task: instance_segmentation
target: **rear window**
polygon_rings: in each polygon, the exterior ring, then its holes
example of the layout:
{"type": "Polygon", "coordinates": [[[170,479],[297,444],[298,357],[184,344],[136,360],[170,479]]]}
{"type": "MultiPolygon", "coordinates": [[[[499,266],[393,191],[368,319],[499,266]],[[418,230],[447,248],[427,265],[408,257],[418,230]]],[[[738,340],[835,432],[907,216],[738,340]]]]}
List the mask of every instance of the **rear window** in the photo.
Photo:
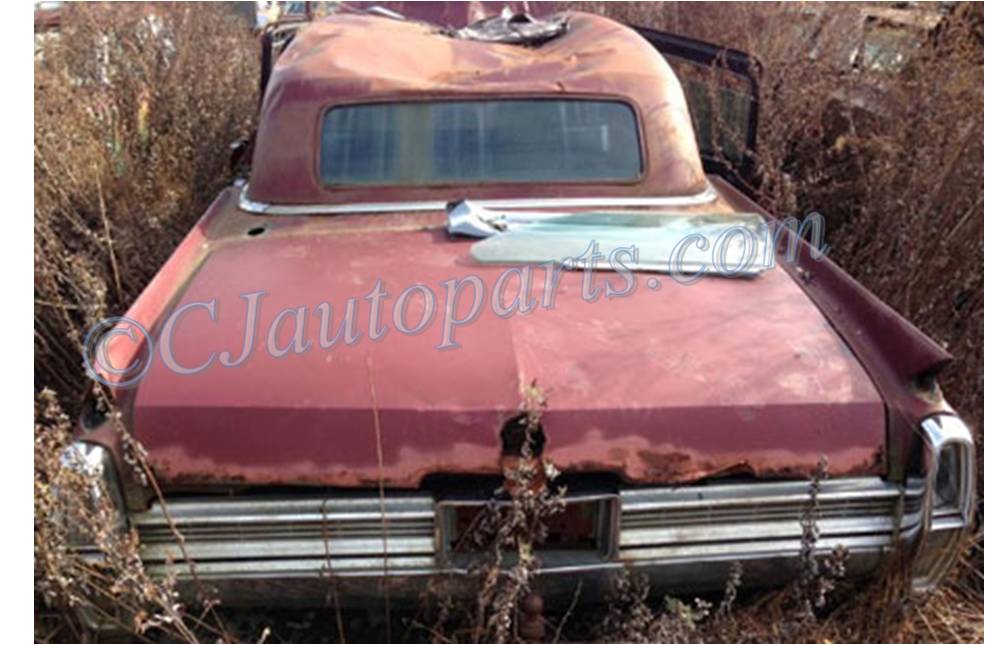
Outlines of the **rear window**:
{"type": "Polygon", "coordinates": [[[628,105],[618,101],[596,100],[513,99],[369,104],[334,107],[325,114],[322,133],[320,175],[326,185],[419,185],[480,183],[628,181],[637,179],[644,170],[635,111],[628,105]]]}

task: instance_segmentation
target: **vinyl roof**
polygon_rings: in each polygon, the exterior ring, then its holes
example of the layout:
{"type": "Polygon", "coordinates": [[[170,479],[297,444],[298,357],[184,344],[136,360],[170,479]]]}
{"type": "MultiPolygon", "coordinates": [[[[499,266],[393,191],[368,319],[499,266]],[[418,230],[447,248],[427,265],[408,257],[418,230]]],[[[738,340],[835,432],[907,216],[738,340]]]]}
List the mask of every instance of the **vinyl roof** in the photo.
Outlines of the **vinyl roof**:
{"type": "Polygon", "coordinates": [[[360,14],[337,14],[305,27],[275,64],[263,105],[248,198],[267,203],[336,203],[372,197],[370,201],[444,198],[448,191],[435,186],[392,189],[373,189],[369,196],[360,188],[327,189],[318,180],[317,157],[322,114],[337,104],[433,97],[584,96],[619,98],[635,107],[645,140],[646,170],[640,181],[625,185],[487,186],[468,191],[468,197],[685,195],[699,193],[707,186],[680,84],[662,56],[636,32],[618,23],[589,13],[568,13],[569,28],[565,34],[537,46],[477,42],[452,37],[435,25],[360,14]]]}

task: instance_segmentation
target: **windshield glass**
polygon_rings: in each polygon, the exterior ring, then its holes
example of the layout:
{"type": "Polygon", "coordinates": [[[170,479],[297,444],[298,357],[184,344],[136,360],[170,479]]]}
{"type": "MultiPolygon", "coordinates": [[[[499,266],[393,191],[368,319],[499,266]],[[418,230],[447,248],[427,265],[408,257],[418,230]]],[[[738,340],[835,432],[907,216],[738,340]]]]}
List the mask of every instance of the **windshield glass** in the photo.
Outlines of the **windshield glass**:
{"type": "Polygon", "coordinates": [[[511,99],[370,104],[334,107],[325,114],[322,130],[320,176],[326,185],[425,185],[530,182],[635,181],[641,176],[644,166],[635,111],[625,103],[608,100],[511,99]]]}

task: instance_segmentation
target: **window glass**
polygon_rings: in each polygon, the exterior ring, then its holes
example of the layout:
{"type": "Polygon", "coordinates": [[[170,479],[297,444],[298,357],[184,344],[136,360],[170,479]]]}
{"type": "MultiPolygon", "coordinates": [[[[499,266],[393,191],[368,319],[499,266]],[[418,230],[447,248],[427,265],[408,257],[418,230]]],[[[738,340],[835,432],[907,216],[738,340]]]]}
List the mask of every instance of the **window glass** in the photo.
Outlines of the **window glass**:
{"type": "Polygon", "coordinates": [[[627,104],[616,101],[592,100],[514,99],[510,100],[450,101],[369,104],[337,107],[326,112],[322,131],[320,173],[324,184],[413,185],[524,182],[632,181],[641,175],[643,163],[635,113],[627,104]]]}

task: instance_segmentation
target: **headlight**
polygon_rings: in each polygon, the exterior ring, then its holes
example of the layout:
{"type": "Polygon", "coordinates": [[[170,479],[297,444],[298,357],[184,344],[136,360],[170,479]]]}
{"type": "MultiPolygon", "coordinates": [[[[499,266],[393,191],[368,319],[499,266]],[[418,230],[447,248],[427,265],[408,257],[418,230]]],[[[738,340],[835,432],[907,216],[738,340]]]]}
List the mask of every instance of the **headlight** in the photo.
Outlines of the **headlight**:
{"type": "Polygon", "coordinates": [[[957,556],[966,532],[971,524],[974,505],[975,457],[972,436],[966,425],[956,416],[942,415],[927,419],[920,425],[924,443],[924,468],[926,488],[923,506],[922,530],[914,563],[913,586],[915,590],[921,591],[933,588],[944,576],[957,556]]]}
{"type": "Polygon", "coordinates": [[[112,454],[105,448],[96,444],[77,441],[68,446],[60,456],[63,467],[84,476],[86,490],[76,492],[81,494],[81,499],[66,491],[59,491],[55,493],[64,496],[66,504],[71,505],[83,504],[84,508],[66,507],[69,523],[69,538],[73,545],[82,546],[92,544],[92,540],[81,514],[87,512],[96,513],[108,506],[111,516],[109,530],[124,530],[126,522],[121,488],[112,454]]]}

